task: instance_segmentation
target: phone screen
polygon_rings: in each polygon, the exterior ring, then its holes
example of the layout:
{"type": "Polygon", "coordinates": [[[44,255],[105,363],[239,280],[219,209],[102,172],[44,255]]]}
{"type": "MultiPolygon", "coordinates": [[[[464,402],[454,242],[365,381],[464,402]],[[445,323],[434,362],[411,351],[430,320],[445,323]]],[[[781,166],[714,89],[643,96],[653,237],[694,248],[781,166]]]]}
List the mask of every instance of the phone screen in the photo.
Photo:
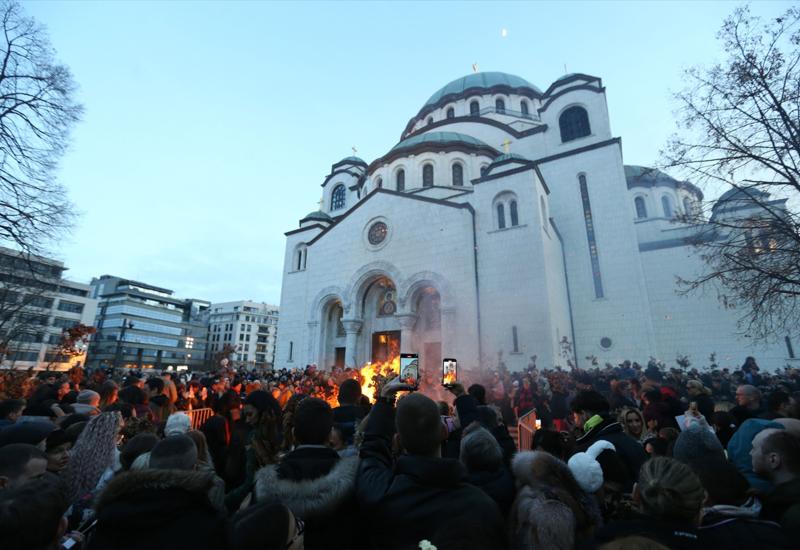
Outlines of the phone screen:
{"type": "Polygon", "coordinates": [[[451,385],[457,382],[457,360],[452,358],[444,358],[442,364],[442,385],[446,386],[451,385]]]}
{"type": "Polygon", "coordinates": [[[401,354],[400,359],[400,381],[406,384],[412,385],[416,387],[418,385],[419,377],[419,359],[418,354],[401,354]]]}

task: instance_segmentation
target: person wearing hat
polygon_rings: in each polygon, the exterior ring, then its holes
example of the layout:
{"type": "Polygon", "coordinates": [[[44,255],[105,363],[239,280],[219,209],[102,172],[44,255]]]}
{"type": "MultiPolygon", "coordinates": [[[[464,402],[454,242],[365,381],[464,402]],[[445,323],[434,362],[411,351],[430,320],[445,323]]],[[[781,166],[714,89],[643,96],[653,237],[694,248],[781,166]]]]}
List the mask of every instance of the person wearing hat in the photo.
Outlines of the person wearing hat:
{"type": "Polygon", "coordinates": [[[164,435],[167,437],[175,435],[185,435],[191,428],[191,420],[187,414],[183,412],[174,412],[167,418],[164,430],[164,435]]]}
{"type": "Polygon", "coordinates": [[[714,412],[714,402],[710,395],[711,391],[699,380],[689,380],[687,383],[687,390],[689,397],[689,403],[693,402],[697,403],[697,410],[708,420],[711,418],[714,412]]]}
{"type": "Polygon", "coordinates": [[[72,405],[74,413],[85,414],[93,416],[101,413],[99,407],[101,398],[98,392],[86,389],[79,392],[76,403],[72,405]]]}
{"type": "Polygon", "coordinates": [[[45,450],[45,441],[49,434],[57,428],[51,422],[43,421],[32,421],[28,422],[17,423],[0,431],[0,447],[13,444],[22,443],[32,445],[43,451],[45,450]]]}

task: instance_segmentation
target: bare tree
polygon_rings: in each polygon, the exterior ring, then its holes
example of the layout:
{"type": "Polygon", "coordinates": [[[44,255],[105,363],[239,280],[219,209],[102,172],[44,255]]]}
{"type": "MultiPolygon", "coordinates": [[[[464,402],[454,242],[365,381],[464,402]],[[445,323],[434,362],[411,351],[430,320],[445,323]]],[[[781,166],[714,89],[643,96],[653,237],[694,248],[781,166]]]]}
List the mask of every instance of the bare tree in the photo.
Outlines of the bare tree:
{"type": "Polygon", "coordinates": [[[740,329],[752,338],[769,340],[777,336],[797,333],[800,329],[800,220],[794,208],[800,196],[800,10],[792,7],[781,16],[766,22],[754,16],[744,7],[736,10],[725,21],[718,35],[727,59],[709,68],[691,68],[686,73],[687,87],[675,96],[679,105],[679,132],[671,138],[662,154],[665,167],[682,171],[686,178],[700,184],[714,184],[728,189],[716,203],[686,214],[683,221],[695,226],[695,237],[691,240],[704,260],[704,271],[695,277],[678,280],[681,291],[687,293],[710,287],[714,289],[724,306],[741,310],[740,329]]]}
{"type": "Polygon", "coordinates": [[[70,227],[74,215],[65,190],[55,179],[57,163],[67,147],[70,130],[82,113],[82,108],[74,99],[76,86],[68,68],[56,62],[53,49],[43,28],[32,19],[25,17],[19,4],[13,0],[0,2],[0,16],[2,20],[2,35],[0,39],[0,240],[26,252],[37,252],[70,227]]]}

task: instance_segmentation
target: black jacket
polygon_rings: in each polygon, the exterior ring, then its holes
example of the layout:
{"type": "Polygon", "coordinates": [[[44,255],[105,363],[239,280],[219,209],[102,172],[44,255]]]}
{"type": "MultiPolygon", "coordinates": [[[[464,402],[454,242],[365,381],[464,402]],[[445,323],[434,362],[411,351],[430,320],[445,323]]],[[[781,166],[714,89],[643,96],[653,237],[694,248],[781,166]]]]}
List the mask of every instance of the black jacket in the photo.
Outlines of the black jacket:
{"type": "MultiPolygon", "coordinates": [[[[460,444],[463,433],[463,429],[479,419],[478,402],[472,395],[466,394],[456,398],[454,404],[456,408],[461,426],[452,432],[442,446],[442,457],[458,459],[460,455],[460,444]]],[[[511,460],[517,451],[516,443],[509,433],[505,423],[488,429],[495,438],[503,451],[503,459],[506,466],[510,467],[511,460]]]]}
{"type": "Polygon", "coordinates": [[[630,481],[625,489],[627,493],[632,490],[633,482],[638,480],[639,471],[643,463],[648,459],[648,455],[641,444],[623,431],[621,424],[605,416],[603,421],[581,437],[576,440],[575,452],[584,452],[594,443],[599,440],[607,440],[615,446],[616,454],[624,464],[630,478],[630,481]]]}
{"type": "Polygon", "coordinates": [[[748,517],[737,512],[740,508],[731,506],[719,506],[705,511],[700,529],[701,539],[709,548],[723,548],[733,550],[746,550],[757,549],[761,550],[788,549],[793,547],[789,542],[779,524],[769,521],[760,520],[755,517],[748,517]]]}
{"type": "Polygon", "coordinates": [[[369,529],[370,545],[374,548],[417,548],[420,541],[433,539],[441,527],[454,517],[463,525],[482,525],[502,547],[506,546],[503,518],[495,502],[479,489],[467,483],[465,470],[458,460],[404,455],[393,461],[390,442],[393,432],[394,407],[385,403],[378,403],[372,409],[361,449],[356,492],[361,510],[365,516],[362,524],[369,529]]]}
{"type": "Polygon", "coordinates": [[[157,550],[212,548],[224,548],[226,543],[226,524],[224,514],[211,505],[208,495],[214,484],[214,476],[210,472],[150,469],[123,473],[112,480],[100,495],[96,507],[97,526],[89,546],[90,550],[131,549],[147,548],[157,550]]]}
{"type": "Polygon", "coordinates": [[[255,474],[255,495],[258,502],[278,500],[288,507],[297,516],[306,522],[304,547],[311,550],[318,548],[350,548],[359,546],[359,529],[354,491],[357,463],[356,457],[343,459],[333,450],[327,447],[307,446],[296,449],[285,456],[279,464],[266,466],[255,474]]]}
{"type": "Polygon", "coordinates": [[[595,548],[617,539],[632,536],[638,536],[653,540],[673,550],[708,550],[712,547],[704,546],[700,533],[696,528],[689,525],[659,521],[643,516],[633,519],[613,522],[596,531],[594,537],[594,544],[585,544],[580,548],[595,548]]]}
{"type": "Polygon", "coordinates": [[[504,465],[496,471],[474,471],[469,473],[466,480],[471,484],[479,488],[495,501],[504,517],[507,517],[516,496],[516,488],[514,478],[509,469],[504,465]]]}

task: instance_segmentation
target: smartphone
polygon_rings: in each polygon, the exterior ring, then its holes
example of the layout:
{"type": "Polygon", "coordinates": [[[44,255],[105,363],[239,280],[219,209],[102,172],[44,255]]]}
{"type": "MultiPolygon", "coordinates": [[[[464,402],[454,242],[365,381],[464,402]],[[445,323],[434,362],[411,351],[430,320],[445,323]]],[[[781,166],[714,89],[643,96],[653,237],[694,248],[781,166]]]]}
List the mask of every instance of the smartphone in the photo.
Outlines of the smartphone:
{"type": "Polygon", "coordinates": [[[419,377],[419,359],[418,354],[410,354],[406,353],[400,355],[400,381],[403,383],[418,387],[419,377]]]}
{"type": "Polygon", "coordinates": [[[453,358],[444,358],[442,362],[442,385],[447,387],[457,382],[457,360],[453,358]]]}

